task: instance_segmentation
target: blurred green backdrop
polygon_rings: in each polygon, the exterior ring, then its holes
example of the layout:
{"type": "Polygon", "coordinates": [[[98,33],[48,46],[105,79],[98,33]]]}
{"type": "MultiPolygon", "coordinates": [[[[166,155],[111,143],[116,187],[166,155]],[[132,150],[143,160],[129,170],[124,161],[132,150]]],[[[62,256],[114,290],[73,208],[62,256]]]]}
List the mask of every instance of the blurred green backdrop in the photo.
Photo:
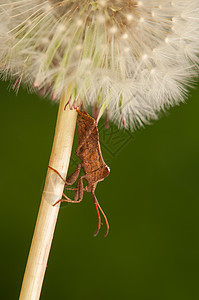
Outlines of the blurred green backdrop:
{"type": "MultiPolygon", "coordinates": [[[[199,300],[198,284],[199,280],[199,175],[199,113],[198,88],[194,90],[185,104],[173,108],[158,121],[137,132],[114,155],[104,154],[105,158],[111,168],[110,176],[97,187],[96,194],[108,217],[111,226],[109,236],[104,239],[104,225],[98,237],[93,237],[97,224],[96,212],[90,195],[85,193],[83,202],[78,205],[63,206],[60,212],[41,297],[42,300],[59,299],[122,299],[149,300],[199,300]]],[[[21,89],[18,95],[8,89],[8,83],[0,83],[1,95],[0,107],[1,139],[0,155],[1,163],[1,209],[0,228],[1,246],[0,250],[1,264],[1,299],[17,299],[19,293],[37,214],[52,144],[58,106],[50,101],[28,93],[21,89]]],[[[124,132],[120,131],[116,136],[118,143],[123,140],[124,132]]],[[[75,167],[71,166],[69,173],[75,167]]]]}

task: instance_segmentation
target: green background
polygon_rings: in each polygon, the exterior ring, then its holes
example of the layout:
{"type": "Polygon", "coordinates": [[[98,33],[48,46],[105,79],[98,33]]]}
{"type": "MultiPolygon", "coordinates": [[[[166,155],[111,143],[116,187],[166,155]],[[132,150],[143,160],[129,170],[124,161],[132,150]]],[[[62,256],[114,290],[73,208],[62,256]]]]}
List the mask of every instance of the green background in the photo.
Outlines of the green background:
{"type": "MultiPolygon", "coordinates": [[[[113,157],[108,159],[111,170],[110,176],[97,187],[96,194],[109,219],[111,228],[108,237],[104,239],[105,225],[97,237],[93,237],[97,224],[96,212],[90,195],[85,193],[83,202],[78,205],[63,206],[60,212],[43,288],[41,299],[122,299],[149,300],[199,300],[199,204],[198,200],[199,170],[199,141],[198,137],[199,113],[198,88],[193,90],[186,104],[175,107],[150,126],[136,132],[131,140],[113,157]]],[[[1,145],[0,149],[1,201],[0,233],[1,243],[0,254],[1,264],[0,299],[18,299],[19,292],[38,210],[52,143],[58,106],[46,99],[41,99],[37,96],[29,94],[21,88],[18,95],[8,89],[8,83],[2,82],[0,86],[1,96],[0,107],[1,145]]]]}

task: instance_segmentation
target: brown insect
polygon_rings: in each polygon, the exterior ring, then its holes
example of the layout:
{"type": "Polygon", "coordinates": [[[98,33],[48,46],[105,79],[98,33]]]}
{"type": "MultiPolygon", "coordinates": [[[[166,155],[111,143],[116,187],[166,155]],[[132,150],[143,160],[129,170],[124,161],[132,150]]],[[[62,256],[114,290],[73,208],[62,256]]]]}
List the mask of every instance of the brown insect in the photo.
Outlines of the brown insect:
{"type": "Polygon", "coordinates": [[[98,182],[102,181],[108,176],[110,172],[110,168],[106,164],[103,159],[99,142],[99,135],[97,127],[95,120],[91,117],[84,111],[80,112],[78,109],[77,111],[79,115],[77,120],[78,140],[78,146],[76,150],[76,155],[80,158],[81,162],[77,166],[74,172],[65,180],[64,179],[57,170],[49,166],[49,168],[56,172],[61,179],[65,182],[66,186],[73,185],[78,178],[78,180],[76,188],[67,188],[65,189],[75,190],[74,199],[72,200],[63,193],[63,197],[66,199],[61,199],[57,201],[54,205],[60,202],[80,203],[83,198],[83,191],[90,192],[93,198],[97,213],[98,217],[98,227],[96,232],[94,236],[98,235],[101,225],[101,219],[99,211],[100,210],[105,220],[107,228],[106,231],[105,236],[107,236],[109,230],[109,226],[107,218],[100,205],[99,204],[95,195],[95,190],[98,182]],[[87,186],[83,187],[83,179],[87,180],[87,186]],[[79,177],[81,167],[84,172],[83,176],[79,177]]]}

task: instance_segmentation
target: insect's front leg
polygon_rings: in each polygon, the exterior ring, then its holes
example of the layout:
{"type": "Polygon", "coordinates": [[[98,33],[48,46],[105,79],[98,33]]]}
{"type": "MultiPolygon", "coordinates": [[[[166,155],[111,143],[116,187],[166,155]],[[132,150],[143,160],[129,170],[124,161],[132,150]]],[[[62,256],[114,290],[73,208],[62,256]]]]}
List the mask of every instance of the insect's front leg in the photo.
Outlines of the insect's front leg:
{"type": "Polygon", "coordinates": [[[78,202],[82,201],[83,197],[83,190],[84,192],[83,183],[83,178],[85,178],[85,176],[86,175],[82,176],[78,179],[77,187],[77,191],[76,189],[74,196],[74,201],[78,202]]]}
{"type": "Polygon", "coordinates": [[[74,200],[72,200],[69,198],[63,193],[63,197],[66,199],[61,199],[59,200],[55,203],[52,205],[54,206],[59,203],[61,202],[76,203],[80,203],[82,201],[83,197],[83,190],[84,192],[83,183],[83,178],[86,176],[81,176],[78,181],[77,188],[74,195],[74,200]]]}
{"type": "MultiPolygon", "coordinates": [[[[58,171],[50,166],[47,167],[49,168],[55,172],[65,183],[67,185],[72,185],[77,179],[78,178],[81,167],[81,162],[76,168],[74,172],[65,180],[58,171]]],[[[82,200],[81,198],[79,202],[78,198],[80,198],[77,196],[82,194],[82,198],[83,198],[83,180],[81,185],[79,182],[79,180],[78,179],[79,186],[78,186],[74,197],[76,197],[76,203],[81,202],[82,200]],[[82,192],[79,192],[79,188],[81,188],[82,190],[82,192]]],[[[63,195],[65,198],[66,199],[61,199],[54,203],[53,206],[61,202],[69,202],[73,203],[74,201],[69,198],[63,193],[63,195]]]]}

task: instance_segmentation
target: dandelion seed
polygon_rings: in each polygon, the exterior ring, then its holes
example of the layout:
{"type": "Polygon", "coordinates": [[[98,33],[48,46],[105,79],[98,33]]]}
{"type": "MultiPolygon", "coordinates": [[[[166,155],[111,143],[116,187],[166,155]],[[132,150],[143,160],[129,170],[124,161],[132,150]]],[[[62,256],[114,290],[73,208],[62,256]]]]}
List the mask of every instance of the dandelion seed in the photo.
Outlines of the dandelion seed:
{"type": "Polygon", "coordinates": [[[54,99],[59,100],[61,96],[71,86],[70,104],[72,108],[74,102],[79,105],[83,104],[85,108],[89,106],[96,106],[100,116],[106,111],[110,119],[120,125],[125,124],[131,128],[157,118],[159,112],[182,101],[187,93],[187,89],[197,74],[199,60],[198,56],[199,50],[199,4],[198,0],[184,1],[180,0],[168,1],[145,0],[141,1],[129,0],[89,0],[53,0],[45,1],[37,0],[33,1],[27,0],[0,0],[0,56],[1,72],[4,79],[11,77],[17,82],[23,82],[32,90],[38,90],[54,99]]]}

